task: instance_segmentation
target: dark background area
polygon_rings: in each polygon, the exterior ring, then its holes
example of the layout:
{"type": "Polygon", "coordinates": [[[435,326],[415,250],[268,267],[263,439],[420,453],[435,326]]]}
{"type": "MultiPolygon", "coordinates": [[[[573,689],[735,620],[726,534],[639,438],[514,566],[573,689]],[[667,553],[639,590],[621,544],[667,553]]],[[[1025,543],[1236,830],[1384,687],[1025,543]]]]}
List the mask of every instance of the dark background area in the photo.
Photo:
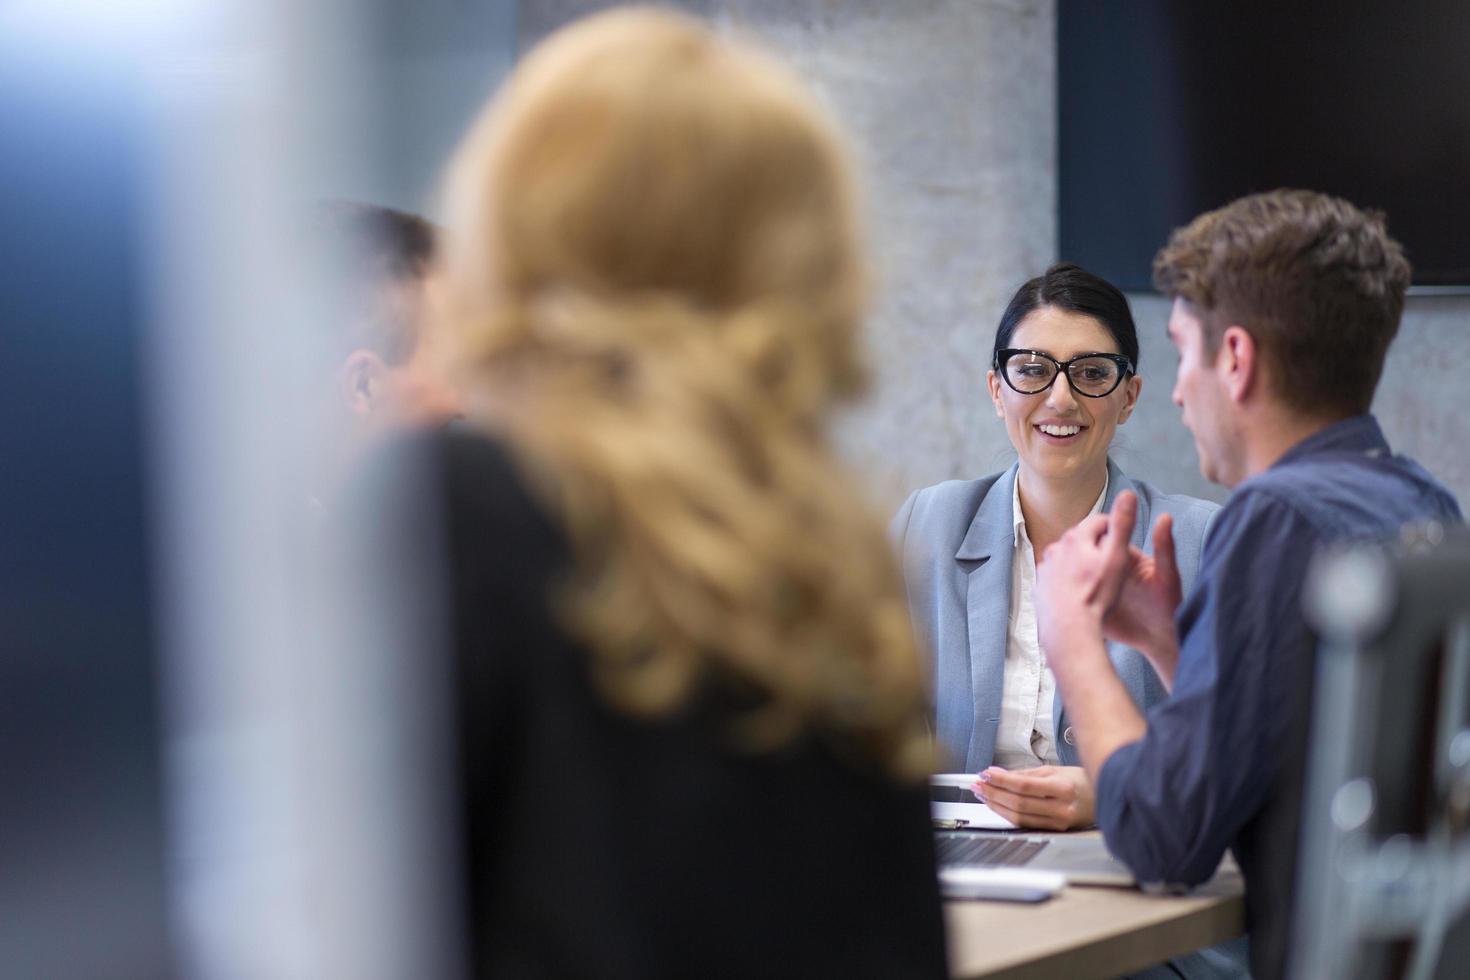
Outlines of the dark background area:
{"type": "Polygon", "coordinates": [[[1470,286],[1470,17],[1462,0],[1433,0],[1405,5],[1368,2],[1196,4],[1151,0],[1116,3],[1059,0],[1057,11],[1059,132],[1059,258],[1077,262],[1131,291],[1151,290],[1150,260],[1173,228],[1240,195],[1282,187],[1304,187],[1334,194],[1388,214],[1391,233],[1406,245],[1417,285],[1470,286]]]}

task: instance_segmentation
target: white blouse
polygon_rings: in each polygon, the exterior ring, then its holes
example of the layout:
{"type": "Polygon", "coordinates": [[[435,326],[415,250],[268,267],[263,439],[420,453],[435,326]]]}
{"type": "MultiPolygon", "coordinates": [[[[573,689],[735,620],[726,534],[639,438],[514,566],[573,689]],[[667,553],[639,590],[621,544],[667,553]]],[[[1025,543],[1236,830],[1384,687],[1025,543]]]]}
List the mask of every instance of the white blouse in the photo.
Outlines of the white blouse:
{"type": "MultiPolygon", "coordinates": [[[[1054,677],[1040,649],[1034,602],[1036,578],[1036,558],[1026,528],[1019,497],[1019,473],[1013,484],[1013,514],[1014,546],[1010,605],[1000,713],[994,746],[993,764],[1009,770],[1027,769],[1043,765],[1059,765],[1053,711],[1055,692],[1054,677]]],[[[1107,491],[1107,480],[1089,514],[1101,512],[1107,491]]]]}

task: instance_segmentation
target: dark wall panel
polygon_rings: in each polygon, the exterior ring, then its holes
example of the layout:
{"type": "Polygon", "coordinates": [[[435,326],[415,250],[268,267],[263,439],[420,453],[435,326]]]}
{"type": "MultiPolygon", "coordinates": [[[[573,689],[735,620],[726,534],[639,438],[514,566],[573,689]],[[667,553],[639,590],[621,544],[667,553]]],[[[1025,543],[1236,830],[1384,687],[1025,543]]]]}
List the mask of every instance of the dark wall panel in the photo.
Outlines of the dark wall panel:
{"type": "Polygon", "coordinates": [[[1149,289],[1151,258],[1173,228],[1240,195],[1286,186],[1325,191],[1388,213],[1391,232],[1406,244],[1417,284],[1470,285],[1470,89],[1470,12],[1460,0],[1433,0],[1404,6],[1372,2],[1199,4],[1152,0],[1111,3],[1059,0],[1058,9],[1060,255],[1109,277],[1128,290],[1149,289]]]}

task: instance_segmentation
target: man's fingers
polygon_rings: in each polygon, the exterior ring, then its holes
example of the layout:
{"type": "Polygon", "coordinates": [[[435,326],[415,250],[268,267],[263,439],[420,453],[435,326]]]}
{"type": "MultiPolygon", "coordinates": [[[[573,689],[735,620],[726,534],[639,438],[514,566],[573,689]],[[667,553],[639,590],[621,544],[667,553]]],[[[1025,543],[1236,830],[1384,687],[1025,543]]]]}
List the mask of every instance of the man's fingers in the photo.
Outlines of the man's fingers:
{"type": "Polygon", "coordinates": [[[1075,533],[1086,541],[1095,544],[1102,540],[1109,527],[1109,516],[1105,514],[1092,514],[1079,523],[1071,533],[1075,533]]]}
{"type": "Polygon", "coordinates": [[[1177,565],[1176,554],[1172,532],[1172,515],[1166,513],[1161,515],[1155,523],[1153,531],[1153,553],[1158,571],[1167,578],[1177,577],[1177,565]]]}
{"type": "MultiPolygon", "coordinates": [[[[1090,516],[1064,533],[1061,537],[1042,551],[1038,560],[1038,566],[1054,560],[1057,556],[1075,552],[1079,549],[1095,547],[1107,530],[1107,515],[1099,514],[1090,516]]],[[[1063,558],[1063,564],[1068,560],[1063,558]]]]}
{"type": "Polygon", "coordinates": [[[1109,515],[1107,539],[1105,545],[1109,553],[1110,564],[1118,564],[1126,560],[1130,540],[1136,523],[1137,511],[1137,495],[1132,491],[1125,491],[1119,494],[1109,515]]]}

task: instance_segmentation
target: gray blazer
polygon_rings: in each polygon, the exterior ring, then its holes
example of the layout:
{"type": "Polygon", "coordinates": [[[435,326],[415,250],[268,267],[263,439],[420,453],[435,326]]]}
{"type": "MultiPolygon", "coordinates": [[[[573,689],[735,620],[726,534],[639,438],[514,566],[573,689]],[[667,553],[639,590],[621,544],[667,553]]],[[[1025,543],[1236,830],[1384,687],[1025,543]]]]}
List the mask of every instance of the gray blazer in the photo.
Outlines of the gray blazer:
{"type": "MultiPolygon", "coordinates": [[[[946,482],[913,492],[894,519],[891,531],[902,557],[909,606],[919,640],[932,654],[932,686],[937,740],[946,756],[945,768],[976,773],[991,764],[1002,695],[1002,679],[1007,643],[1013,548],[1012,496],[1017,464],[1005,472],[979,480],[946,482]]],[[[1165,512],[1173,514],[1175,547],[1184,590],[1187,595],[1196,573],[1207,528],[1219,505],[1188,496],[1163,494],[1145,482],[1129,480],[1109,459],[1109,483],[1103,510],[1110,510],[1118,493],[1130,488],[1138,494],[1140,508],[1131,543],[1150,553],[1150,531],[1154,517],[1165,512]]],[[[1110,656],[1135,702],[1142,710],[1167,696],[1161,681],[1142,653],[1119,644],[1108,643],[1110,656]]],[[[1060,696],[1053,706],[1058,752],[1063,765],[1081,764],[1060,696]]]]}

